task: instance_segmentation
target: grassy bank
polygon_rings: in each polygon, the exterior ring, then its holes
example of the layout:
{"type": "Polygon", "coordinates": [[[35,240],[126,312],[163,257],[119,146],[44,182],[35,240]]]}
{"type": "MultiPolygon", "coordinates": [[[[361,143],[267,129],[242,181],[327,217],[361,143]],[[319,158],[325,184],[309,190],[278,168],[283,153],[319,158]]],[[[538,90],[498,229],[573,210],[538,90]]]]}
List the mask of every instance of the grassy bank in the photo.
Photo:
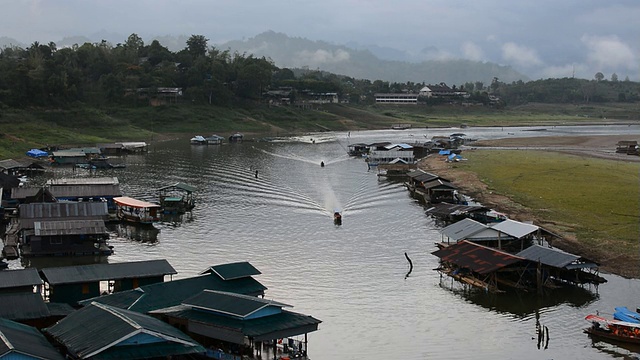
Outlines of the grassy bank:
{"type": "Polygon", "coordinates": [[[428,106],[424,105],[371,105],[315,104],[305,109],[294,107],[271,107],[250,102],[235,108],[183,104],[153,107],[148,106],[128,107],[91,108],[82,105],[69,109],[56,109],[0,110],[0,159],[20,157],[29,149],[52,145],[93,145],[100,142],[121,141],[151,141],[167,134],[210,135],[215,133],[224,136],[237,132],[259,136],[281,136],[320,131],[341,131],[383,129],[399,123],[410,124],[414,127],[457,127],[463,124],[471,126],[513,126],[584,123],[598,121],[631,121],[640,111],[640,104],[611,104],[596,106],[555,105],[533,104],[500,110],[478,106],[468,107],[457,105],[428,106]]]}
{"type": "Polygon", "coordinates": [[[488,187],[490,191],[504,195],[529,209],[539,218],[552,225],[556,231],[574,233],[578,241],[584,248],[607,258],[619,254],[638,255],[638,243],[640,236],[638,223],[640,216],[638,177],[640,164],[539,151],[512,151],[478,150],[464,153],[468,160],[455,165],[459,170],[475,172],[488,187]]]}

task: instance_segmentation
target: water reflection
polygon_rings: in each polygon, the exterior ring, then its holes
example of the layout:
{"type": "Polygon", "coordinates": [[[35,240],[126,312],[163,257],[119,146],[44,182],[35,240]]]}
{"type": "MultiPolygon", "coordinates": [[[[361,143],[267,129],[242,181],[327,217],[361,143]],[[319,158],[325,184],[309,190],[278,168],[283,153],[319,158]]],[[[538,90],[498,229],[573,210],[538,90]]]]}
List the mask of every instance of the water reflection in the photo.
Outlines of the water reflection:
{"type": "Polygon", "coordinates": [[[518,318],[527,318],[534,314],[538,316],[540,311],[544,311],[544,309],[556,307],[559,305],[564,304],[577,308],[582,308],[592,303],[599,298],[598,293],[579,286],[567,286],[551,290],[546,290],[544,294],[538,295],[529,292],[511,291],[499,294],[489,293],[476,289],[468,289],[451,279],[445,280],[443,279],[440,285],[454,292],[455,294],[469,302],[499,313],[507,313],[513,315],[518,318]],[[452,280],[455,282],[448,284],[452,280]]]}
{"type": "Polygon", "coordinates": [[[119,223],[107,226],[110,230],[116,233],[117,237],[122,238],[128,239],[139,242],[146,243],[155,243],[158,241],[158,237],[160,230],[152,225],[141,225],[126,223],[119,223]]]}
{"type": "Polygon", "coordinates": [[[610,355],[614,358],[633,359],[640,359],[640,344],[634,344],[607,339],[600,338],[594,335],[588,334],[591,340],[591,347],[598,350],[602,353],[610,355]]]}

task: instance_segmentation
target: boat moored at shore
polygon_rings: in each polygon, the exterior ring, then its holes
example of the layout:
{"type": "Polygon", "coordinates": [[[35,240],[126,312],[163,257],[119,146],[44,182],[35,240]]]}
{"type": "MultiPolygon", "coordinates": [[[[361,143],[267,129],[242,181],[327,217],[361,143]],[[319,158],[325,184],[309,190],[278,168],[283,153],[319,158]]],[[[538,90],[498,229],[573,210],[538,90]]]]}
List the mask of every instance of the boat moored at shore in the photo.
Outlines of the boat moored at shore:
{"type": "Polygon", "coordinates": [[[159,221],[159,213],[160,205],[128,197],[118,197],[113,199],[117,207],[116,215],[120,220],[143,224],[150,224],[159,221]]]}

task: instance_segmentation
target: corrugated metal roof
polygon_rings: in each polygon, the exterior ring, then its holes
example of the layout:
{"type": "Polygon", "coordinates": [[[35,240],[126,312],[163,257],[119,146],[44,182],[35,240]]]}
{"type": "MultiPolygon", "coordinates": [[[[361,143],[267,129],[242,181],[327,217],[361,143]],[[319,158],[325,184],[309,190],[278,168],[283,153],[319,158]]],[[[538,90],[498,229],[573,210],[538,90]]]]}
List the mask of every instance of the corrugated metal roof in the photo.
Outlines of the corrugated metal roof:
{"type": "Polygon", "coordinates": [[[188,307],[181,306],[179,307],[169,308],[156,311],[153,313],[158,313],[165,314],[169,316],[203,323],[241,333],[245,336],[249,337],[257,341],[260,341],[272,339],[271,334],[277,333],[281,336],[288,337],[300,335],[317,330],[318,326],[322,321],[311,316],[284,310],[280,313],[255,319],[249,319],[245,320],[212,313],[194,310],[188,307]]]}
{"type": "Polygon", "coordinates": [[[427,214],[431,214],[437,216],[461,215],[476,212],[485,212],[489,210],[489,209],[483,206],[469,205],[452,204],[446,203],[439,203],[434,205],[425,211],[427,214]]]}
{"type": "Polygon", "coordinates": [[[182,183],[175,183],[177,184],[170,185],[157,189],[157,191],[159,191],[171,189],[176,189],[185,191],[191,193],[196,191],[196,188],[192,186],[182,183]]]}
{"type": "MultiPolygon", "coordinates": [[[[203,352],[204,350],[199,344],[176,328],[158,319],[140,313],[117,308],[101,304],[92,304],[76,311],[45,330],[49,334],[66,347],[71,354],[78,358],[85,358],[98,357],[103,353],[107,354],[113,350],[118,351],[123,341],[136,334],[143,333],[156,338],[158,342],[153,344],[174,343],[180,344],[194,352],[203,352]]],[[[154,348],[130,344],[126,346],[149,350],[143,358],[151,358],[158,353],[154,348]]],[[[164,356],[171,356],[175,353],[165,353],[164,356]]]]}
{"type": "Polygon", "coordinates": [[[539,228],[538,226],[531,224],[524,223],[509,219],[491,225],[492,228],[504,233],[512,236],[517,239],[519,239],[532,233],[536,232],[539,228]]]}
{"type": "Polygon", "coordinates": [[[467,268],[479,274],[487,274],[521,261],[525,261],[524,258],[495,249],[476,244],[469,241],[464,240],[434,252],[432,254],[442,259],[443,261],[450,262],[462,268],[467,268]]]}
{"type": "Polygon", "coordinates": [[[201,273],[210,272],[214,272],[224,280],[238,279],[239,278],[248,277],[261,274],[261,272],[254,267],[248,262],[235,262],[237,263],[232,263],[217,265],[213,266],[206,270],[201,273]]]}
{"type": "Polygon", "coordinates": [[[0,289],[42,285],[43,282],[38,273],[37,269],[33,268],[25,268],[27,269],[7,270],[0,271],[0,289]]]}
{"type": "Polygon", "coordinates": [[[580,256],[574,255],[555,248],[549,248],[535,244],[525,249],[517,254],[519,256],[536,262],[540,261],[543,264],[559,268],[563,268],[577,260],[580,259],[580,256]]]}
{"type": "Polygon", "coordinates": [[[464,219],[443,228],[440,232],[447,237],[452,240],[457,241],[464,239],[470,236],[483,230],[488,228],[488,226],[477,221],[473,220],[469,218],[464,219]]]}
{"type": "MultiPolygon", "coordinates": [[[[115,197],[123,195],[118,184],[114,185],[64,185],[47,187],[51,194],[57,198],[94,197],[115,197]]],[[[35,196],[41,188],[30,187],[12,188],[12,199],[22,199],[35,196]]]]}
{"type": "Polygon", "coordinates": [[[50,191],[56,198],[77,197],[110,197],[121,196],[122,192],[120,189],[119,184],[101,184],[91,185],[87,184],[85,185],[62,185],[50,187],[50,191]]]}
{"type": "Polygon", "coordinates": [[[16,321],[36,319],[40,319],[50,316],[49,310],[41,295],[36,293],[9,293],[0,295],[0,317],[16,321]]]}
{"type": "Polygon", "coordinates": [[[159,260],[154,260],[131,262],[107,264],[97,264],[77,266],[57,267],[45,268],[39,271],[43,274],[45,281],[52,285],[89,282],[98,281],[149,277],[173,274],[177,274],[176,270],[164,259],[159,260]]]}
{"type": "Polygon", "coordinates": [[[60,202],[58,203],[42,203],[20,204],[19,209],[20,219],[37,219],[66,217],[100,217],[108,215],[107,204],[102,202],[60,202]]]}
{"type": "Polygon", "coordinates": [[[60,185],[115,185],[119,184],[118,177],[90,177],[88,178],[67,178],[51,179],[46,182],[47,185],[55,186],[60,185]]]}
{"type": "Polygon", "coordinates": [[[1,160],[0,163],[0,168],[6,169],[10,169],[23,167],[23,165],[17,161],[12,159],[9,159],[5,160],[1,160]]]}
{"type": "Polygon", "coordinates": [[[33,229],[35,221],[54,221],[63,218],[66,220],[106,220],[108,217],[107,203],[103,202],[62,202],[58,203],[41,203],[19,204],[19,220],[21,229],[33,229]]]}
{"type": "Polygon", "coordinates": [[[39,236],[74,235],[86,235],[107,234],[107,230],[104,221],[100,220],[70,220],[68,221],[40,221],[34,222],[34,235],[39,236]]]}
{"type": "Polygon", "coordinates": [[[212,290],[204,290],[196,295],[183,301],[183,305],[228,315],[240,318],[244,318],[253,314],[264,308],[272,306],[281,308],[289,305],[258,297],[250,296],[234,293],[224,292],[212,290]]]}
{"type": "MultiPolygon", "coordinates": [[[[215,274],[208,274],[195,277],[176,280],[142,286],[138,289],[121,292],[95,298],[92,300],[102,303],[125,307],[131,310],[137,311],[145,313],[154,310],[179,305],[186,299],[191,297],[206,289],[223,291],[255,296],[262,295],[267,288],[256,280],[250,277],[243,278],[225,281],[215,274]]],[[[90,302],[82,300],[81,304],[86,304],[90,302]]]]}
{"type": "Polygon", "coordinates": [[[46,304],[49,310],[51,316],[63,317],[68,315],[75,311],[75,310],[72,306],[67,303],[55,303],[47,302],[46,304]]]}
{"type": "Polygon", "coordinates": [[[453,190],[457,189],[457,187],[451,183],[442,179],[436,179],[423,183],[425,189],[445,188],[453,190]]]}
{"type": "Polygon", "coordinates": [[[0,352],[3,356],[10,357],[9,353],[13,353],[18,357],[30,356],[37,359],[56,360],[64,360],[65,358],[55,349],[38,329],[6,319],[0,318],[0,333],[2,333],[3,341],[0,341],[0,352]]]}

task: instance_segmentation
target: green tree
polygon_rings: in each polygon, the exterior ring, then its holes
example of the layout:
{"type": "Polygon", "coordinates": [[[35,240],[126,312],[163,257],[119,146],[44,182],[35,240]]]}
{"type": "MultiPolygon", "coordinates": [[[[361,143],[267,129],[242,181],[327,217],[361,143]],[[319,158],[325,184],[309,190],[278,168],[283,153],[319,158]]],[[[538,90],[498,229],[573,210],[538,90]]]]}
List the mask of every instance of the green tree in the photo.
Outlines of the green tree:
{"type": "Polygon", "coordinates": [[[187,47],[188,52],[194,59],[206,55],[207,49],[207,44],[209,40],[202,35],[191,35],[189,39],[186,41],[187,47]]]}
{"type": "Polygon", "coordinates": [[[604,78],[604,74],[601,72],[597,72],[595,75],[595,80],[598,81],[598,82],[603,80],[604,78]]]}

